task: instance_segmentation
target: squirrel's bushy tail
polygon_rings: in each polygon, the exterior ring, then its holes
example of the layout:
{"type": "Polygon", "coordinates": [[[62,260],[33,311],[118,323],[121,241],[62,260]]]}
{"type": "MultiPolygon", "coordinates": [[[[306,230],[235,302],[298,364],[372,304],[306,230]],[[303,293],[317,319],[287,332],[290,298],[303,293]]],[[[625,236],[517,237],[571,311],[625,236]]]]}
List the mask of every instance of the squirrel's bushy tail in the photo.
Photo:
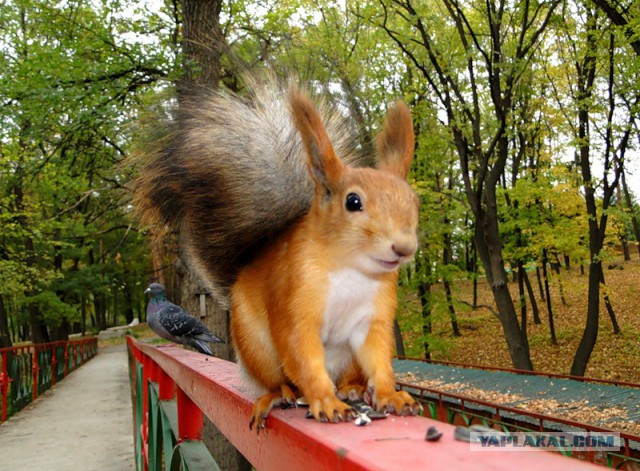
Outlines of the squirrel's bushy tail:
{"type": "MultiPolygon", "coordinates": [[[[224,297],[240,269],[268,240],[288,226],[309,209],[314,192],[312,181],[306,166],[304,149],[299,135],[292,121],[288,103],[289,87],[272,78],[248,81],[248,95],[244,99],[222,92],[201,93],[182,102],[161,133],[148,148],[137,152],[139,175],[133,183],[135,207],[145,224],[180,232],[180,242],[186,251],[192,266],[215,293],[224,297]]],[[[317,101],[317,106],[336,152],[347,163],[359,166],[361,158],[356,154],[356,135],[343,116],[325,102],[317,101]]]]}

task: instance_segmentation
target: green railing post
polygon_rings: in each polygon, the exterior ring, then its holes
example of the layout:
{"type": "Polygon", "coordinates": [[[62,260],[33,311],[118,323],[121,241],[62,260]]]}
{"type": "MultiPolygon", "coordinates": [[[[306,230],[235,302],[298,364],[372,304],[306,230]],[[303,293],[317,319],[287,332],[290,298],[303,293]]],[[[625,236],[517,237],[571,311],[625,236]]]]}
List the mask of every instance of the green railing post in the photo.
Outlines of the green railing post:
{"type": "Polygon", "coordinates": [[[215,471],[220,469],[216,462],[202,441],[203,413],[181,389],[176,387],[174,381],[160,367],[155,361],[135,347],[133,341],[129,339],[128,343],[134,361],[130,363],[135,413],[135,459],[137,471],[215,471]]]}

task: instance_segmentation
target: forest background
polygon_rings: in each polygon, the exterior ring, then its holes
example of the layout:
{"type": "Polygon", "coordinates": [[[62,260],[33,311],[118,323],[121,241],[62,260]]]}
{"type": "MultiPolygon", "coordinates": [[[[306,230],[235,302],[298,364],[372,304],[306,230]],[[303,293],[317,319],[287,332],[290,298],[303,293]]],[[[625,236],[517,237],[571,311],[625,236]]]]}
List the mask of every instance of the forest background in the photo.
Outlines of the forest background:
{"type": "MultiPolygon", "coordinates": [[[[146,283],[157,279],[167,284],[173,300],[197,309],[205,290],[192,279],[175,241],[159,244],[151,228],[140,227],[133,217],[126,185],[135,171],[126,159],[142,141],[140,128],[149,114],[167,114],[191,79],[197,81],[208,68],[191,46],[207,51],[216,65],[214,85],[242,94],[244,75],[269,67],[282,77],[294,72],[333,98],[351,119],[362,150],[367,152],[387,106],[400,96],[411,105],[417,139],[416,156],[409,180],[421,197],[421,246],[415,262],[401,272],[402,294],[397,333],[398,352],[412,355],[584,375],[596,345],[604,346],[601,361],[617,360],[594,375],[638,381],[640,321],[635,301],[640,285],[640,225],[636,195],[639,189],[640,4],[631,0],[467,1],[454,0],[278,1],[62,1],[14,0],[0,3],[0,347],[23,341],[45,342],[144,318],[146,283]],[[202,41],[184,40],[193,28],[213,32],[202,41]]],[[[208,317],[225,318],[207,297],[208,317]]]]}

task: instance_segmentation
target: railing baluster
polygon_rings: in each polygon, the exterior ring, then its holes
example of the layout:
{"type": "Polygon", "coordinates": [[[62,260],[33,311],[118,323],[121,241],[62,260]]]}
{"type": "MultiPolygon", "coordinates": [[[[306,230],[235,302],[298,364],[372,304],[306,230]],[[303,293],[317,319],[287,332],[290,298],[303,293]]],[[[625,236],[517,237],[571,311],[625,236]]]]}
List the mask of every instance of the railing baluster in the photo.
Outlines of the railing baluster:
{"type": "Polygon", "coordinates": [[[69,344],[65,345],[64,354],[64,363],[65,361],[64,368],[64,376],[65,378],[68,374],[69,370],[68,366],[69,366],[69,344]]]}
{"type": "Polygon", "coordinates": [[[202,440],[203,416],[202,412],[193,402],[185,392],[181,388],[177,388],[178,421],[179,439],[180,442],[190,440],[202,440]]]}
{"type": "Polygon", "coordinates": [[[0,394],[2,398],[2,403],[1,422],[6,421],[7,415],[8,391],[9,384],[10,380],[8,373],[8,369],[7,364],[9,352],[5,351],[1,353],[2,365],[2,369],[0,373],[0,394]]]}
{"type": "Polygon", "coordinates": [[[33,346],[32,367],[33,388],[32,392],[33,396],[33,401],[37,400],[38,392],[37,393],[38,386],[38,372],[39,368],[38,367],[39,363],[38,354],[38,349],[37,344],[33,346]]]}
{"type": "Polygon", "coordinates": [[[175,389],[175,384],[171,377],[167,374],[158,366],[159,374],[158,378],[159,380],[159,400],[169,400],[174,397],[175,389]]]}
{"type": "Polygon", "coordinates": [[[55,384],[56,378],[56,369],[57,359],[56,357],[58,341],[55,344],[51,346],[52,353],[51,360],[51,384],[52,388],[55,384]]]}

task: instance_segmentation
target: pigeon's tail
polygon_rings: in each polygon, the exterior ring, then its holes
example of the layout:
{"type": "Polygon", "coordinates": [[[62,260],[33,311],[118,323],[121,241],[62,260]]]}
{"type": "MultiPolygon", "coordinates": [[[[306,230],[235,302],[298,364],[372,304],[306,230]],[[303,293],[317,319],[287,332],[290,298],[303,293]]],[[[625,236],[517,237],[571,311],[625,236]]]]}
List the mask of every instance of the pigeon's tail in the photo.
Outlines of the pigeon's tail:
{"type": "Polygon", "coordinates": [[[211,343],[225,343],[225,341],[214,335],[210,333],[203,333],[198,335],[197,334],[196,338],[201,341],[211,343]]]}
{"type": "Polygon", "coordinates": [[[202,341],[196,338],[194,338],[188,343],[201,353],[211,356],[214,356],[212,351],[208,343],[204,341],[202,341]]]}
{"type": "MultiPolygon", "coordinates": [[[[141,172],[134,183],[136,211],[146,223],[161,229],[180,230],[181,243],[191,260],[191,264],[222,304],[228,306],[228,291],[240,269],[266,244],[308,210],[314,194],[313,183],[307,167],[302,141],[293,123],[289,107],[289,92],[298,86],[286,84],[268,75],[266,79],[246,79],[247,98],[242,98],[220,91],[198,94],[181,101],[174,117],[158,127],[131,157],[141,172]]],[[[354,166],[369,164],[357,151],[357,128],[344,115],[326,100],[316,100],[325,126],[336,152],[346,162],[354,166]]]]}
{"type": "Polygon", "coordinates": [[[207,333],[203,333],[191,338],[190,344],[195,348],[201,353],[211,356],[214,356],[209,344],[210,343],[226,343],[221,339],[212,334],[207,333]]]}

